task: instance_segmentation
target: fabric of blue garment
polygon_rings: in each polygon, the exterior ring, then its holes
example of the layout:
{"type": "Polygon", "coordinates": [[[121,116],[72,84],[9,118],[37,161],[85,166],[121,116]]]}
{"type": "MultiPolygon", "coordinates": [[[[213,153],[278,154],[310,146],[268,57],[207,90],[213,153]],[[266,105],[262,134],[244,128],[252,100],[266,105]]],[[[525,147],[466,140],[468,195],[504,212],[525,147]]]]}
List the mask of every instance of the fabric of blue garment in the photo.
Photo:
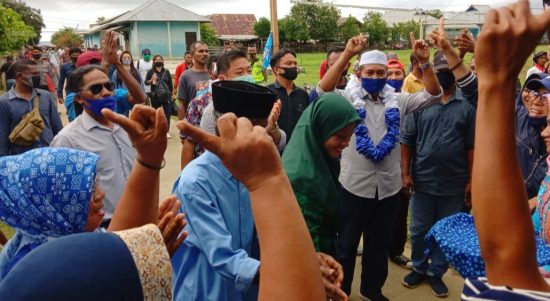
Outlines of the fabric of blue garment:
{"type": "Polygon", "coordinates": [[[466,301],[473,300],[471,301],[490,300],[495,301],[495,300],[518,301],[533,301],[550,300],[550,294],[546,292],[541,292],[525,290],[515,290],[512,288],[500,286],[491,286],[486,278],[481,278],[477,279],[466,279],[462,295],[460,300],[466,301]]]}
{"type": "Polygon", "coordinates": [[[0,300],[20,301],[45,300],[67,301],[72,300],[88,301],[119,300],[143,300],[143,293],[138,270],[131,253],[125,243],[118,235],[110,233],[80,233],[56,239],[42,245],[34,250],[19,262],[0,284],[0,300]]]}
{"type": "Polygon", "coordinates": [[[259,261],[253,258],[257,242],[254,232],[254,224],[249,193],[245,186],[233,177],[217,156],[209,152],[205,153],[187,165],[174,185],[174,192],[179,200],[183,200],[181,209],[186,214],[188,237],[172,257],[174,300],[180,301],[211,300],[220,301],[257,300],[257,286],[252,284],[259,268],[259,261]]]}
{"type": "MultiPolygon", "coordinates": [[[[460,213],[441,220],[435,224],[426,236],[426,245],[428,254],[435,244],[442,250],[450,264],[456,269],[463,278],[475,278],[485,276],[485,266],[481,255],[478,236],[477,232],[475,228],[473,216],[464,213],[460,213]]],[[[536,233],[536,253],[538,265],[543,266],[550,264],[550,247],[543,241],[538,233],[536,233]]]]}
{"type": "MultiPolygon", "coordinates": [[[[123,115],[128,116],[130,108],[131,108],[130,104],[127,99],[129,91],[125,89],[115,89],[113,95],[116,101],[115,104],[115,112],[123,115]]],[[[68,117],[70,123],[77,117],[75,112],[74,101],[75,93],[70,92],[66,97],[64,104],[67,110],[68,117]]]]}
{"type": "Polygon", "coordinates": [[[16,234],[4,247],[0,254],[0,278],[1,280],[15,263],[33,249],[47,241],[51,238],[84,231],[96,173],[96,166],[99,156],[89,152],[64,148],[40,148],[15,156],[0,157],[0,219],[7,224],[17,230],[16,234]]]}
{"type": "Polygon", "coordinates": [[[446,104],[438,103],[430,107],[406,116],[401,137],[401,143],[406,144],[414,150],[414,154],[411,164],[411,174],[416,190],[439,196],[454,196],[462,194],[469,180],[469,169],[468,151],[472,150],[474,146],[475,116],[475,108],[456,92],[446,104]]]}

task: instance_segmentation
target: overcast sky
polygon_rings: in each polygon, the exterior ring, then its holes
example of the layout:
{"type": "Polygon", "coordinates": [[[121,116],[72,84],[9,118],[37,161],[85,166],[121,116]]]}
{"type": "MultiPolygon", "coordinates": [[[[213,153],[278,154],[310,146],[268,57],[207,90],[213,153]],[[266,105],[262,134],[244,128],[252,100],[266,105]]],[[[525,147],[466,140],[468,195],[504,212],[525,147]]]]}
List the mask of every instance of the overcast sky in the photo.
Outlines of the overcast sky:
{"type": "MultiPolygon", "coordinates": [[[[41,10],[46,26],[42,33],[42,40],[49,41],[50,37],[56,30],[65,26],[83,28],[88,28],[90,23],[94,23],[98,17],[103,16],[109,18],[134,8],[148,0],[51,0],[47,1],[41,0],[24,0],[27,4],[41,10]]],[[[269,17],[269,0],[167,0],[173,3],[199,14],[204,15],[219,13],[254,13],[258,19],[263,16],[269,17]]],[[[471,4],[489,4],[496,7],[512,3],[514,0],[448,0],[444,1],[438,0],[372,0],[367,3],[371,6],[409,8],[435,9],[457,11],[465,10],[471,4]]],[[[278,0],[278,14],[280,19],[289,13],[291,5],[290,0],[278,0]]],[[[346,16],[350,14],[360,18],[367,11],[362,9],[341,8],[342,15],[346,16]]],[[[344,4],[367,5],[365,0],[332,0],[336,4],[344,4]]],[[[540,8],[542,0],[530,0],[532,8],[540,8]]]]}

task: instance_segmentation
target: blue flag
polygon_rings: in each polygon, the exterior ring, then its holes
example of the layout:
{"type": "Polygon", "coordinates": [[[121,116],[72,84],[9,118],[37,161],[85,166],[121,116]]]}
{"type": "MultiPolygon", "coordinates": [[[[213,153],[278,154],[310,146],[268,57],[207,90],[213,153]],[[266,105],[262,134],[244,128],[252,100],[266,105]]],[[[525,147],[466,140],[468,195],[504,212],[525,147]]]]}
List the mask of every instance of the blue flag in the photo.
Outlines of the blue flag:
{"type": "Polygon", "coordinates": [[[264,70],[268,68],[272,54],[273,42],[272,32],[270,32],[270,34],[266,42],[263,55],[263,68],[264,70]]]}

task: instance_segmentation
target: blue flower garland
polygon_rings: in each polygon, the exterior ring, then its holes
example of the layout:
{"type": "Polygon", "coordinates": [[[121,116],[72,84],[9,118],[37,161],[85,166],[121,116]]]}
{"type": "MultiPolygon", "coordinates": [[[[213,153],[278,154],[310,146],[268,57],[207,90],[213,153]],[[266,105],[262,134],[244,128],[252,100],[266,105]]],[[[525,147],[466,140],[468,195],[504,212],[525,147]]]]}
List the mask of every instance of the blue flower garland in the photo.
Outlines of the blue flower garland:
{"type": "Polygon", "coordinates": [[[368,129],[363,122],[366,117],[366,112],[365,108],[359,108],[358,113],[361,121],[355,129],[356,139],[356,150],[365,157],[377,163],[382,161],[394,149],[397,142],[399,142],[400,114],[398,108],[390,108],[385,111],[385,121],[387,128],[387,132],[383,138],[377,146],[375,146],[372,140],[368,135],[368,129]]]}

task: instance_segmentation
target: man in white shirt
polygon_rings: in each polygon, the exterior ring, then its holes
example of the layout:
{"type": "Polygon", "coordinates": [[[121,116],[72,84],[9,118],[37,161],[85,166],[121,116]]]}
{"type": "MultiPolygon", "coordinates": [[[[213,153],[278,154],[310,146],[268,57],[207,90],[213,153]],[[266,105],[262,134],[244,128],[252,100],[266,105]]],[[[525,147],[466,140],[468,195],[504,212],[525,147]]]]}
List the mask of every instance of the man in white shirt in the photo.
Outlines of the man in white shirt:
{"type": "MultiPolygon", "coordinates": [[[[152,69],[153,65],[153,63],[151,59],[151,51],[146,48],[142,50],[142,59],[139,60],[137,64],[137,68],[140,75],[142,79],[145,79],[146,77],[147,72],[152,69]]],[[[149,85],[145,85],[144,88],[145,93],[146,93],[148,98],[150,98],[151,86],[149,85]]]]}
{"type": "Polygon", "coordinates": [[[361,298],[365,300],[383,301],[388,300],[381,291],[388,274],[388,253],[396,217],[400,191],[402,187],[400,161],[399,128],[405,114],[420,110],[439,102],[442,92],[429,59],[429,46],[423,41],[415,40],[413,50],[424,72],[425,90],[412,94],[395,92],[394,88],[386,84],[387,76],[387,59],[385,54],[377,50],[366,52],[361,55],[359,71],[361,86],[343,91],[335,88],[342,73],[347,67],[350,60],[362,50],[367,39],[362,35],[349,39],[346,49],[320,82],[317,88],[318,95],[331,91],[341,94],[351,102],[358,111],[362,120],[357,127],[348,147],[342,152],[340,180],[342,186],[341,227],[337,243],[337,260],[342,264],[344,271],[343,291],[350,295],[353,278],[357,248],[361,236],[365,233],[360,291],[361,298]]]}

